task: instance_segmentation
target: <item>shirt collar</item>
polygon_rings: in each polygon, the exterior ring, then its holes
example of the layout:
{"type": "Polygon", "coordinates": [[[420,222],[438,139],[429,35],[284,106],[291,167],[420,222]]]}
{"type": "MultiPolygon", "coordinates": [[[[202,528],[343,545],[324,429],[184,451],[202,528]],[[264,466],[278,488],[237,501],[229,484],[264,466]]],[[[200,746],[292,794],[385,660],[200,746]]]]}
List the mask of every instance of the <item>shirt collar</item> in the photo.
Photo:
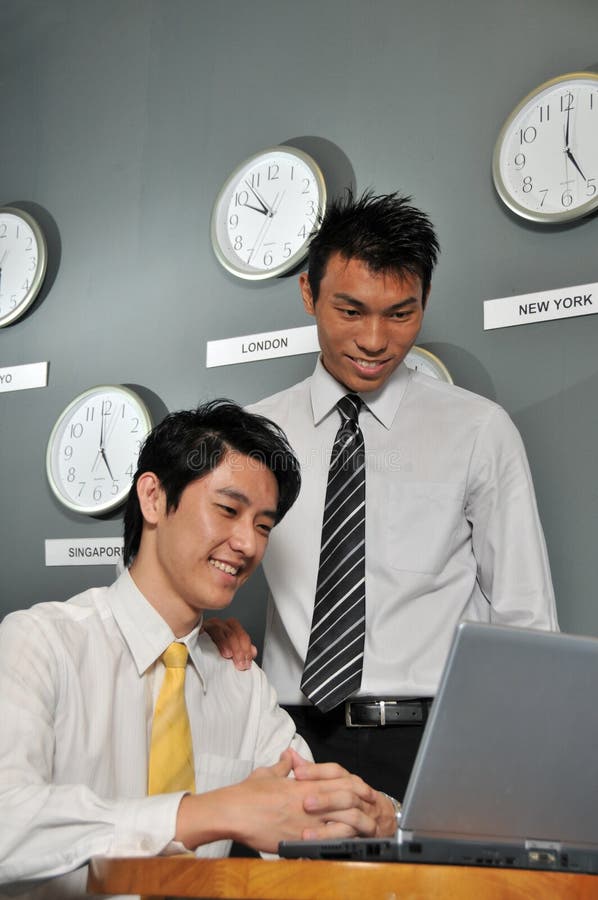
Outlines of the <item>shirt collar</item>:
{"type": "MultiPolygon", "coordinates": [[[[411,377],[411,371],[403,361],[378,391],[360,393],[363,404],[381,423],[387,430],[391,427],[411,377]]],[[[327,417],[335,407],[338,401],[348,392],[346,388],[330,375],[324,366],[320,355],[311,381],[310,388],[313,417],[315,426],[319,425],[323,419],[327,417]]]]}
{"type": "Polygon", "coordinates": [[[156,661],[174,640],[178,640],[187,645],[192,662],[203,681],[202,666],[202,658],[198,643],[201,621],[188,635],[177,639],[171,629],[165,621],[146,599],[133,580],[128,570],[125,570],[109,589],[108,602],[115,620],[130,651],[140,676],[156,661]]]}

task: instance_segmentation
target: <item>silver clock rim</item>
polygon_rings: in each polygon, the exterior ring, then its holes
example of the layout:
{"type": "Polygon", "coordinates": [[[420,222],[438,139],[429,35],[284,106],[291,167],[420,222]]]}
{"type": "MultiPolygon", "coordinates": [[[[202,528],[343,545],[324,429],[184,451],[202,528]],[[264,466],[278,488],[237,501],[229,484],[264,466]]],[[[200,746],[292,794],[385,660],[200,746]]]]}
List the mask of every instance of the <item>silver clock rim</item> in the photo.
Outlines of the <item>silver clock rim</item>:
{"type": "Polygon", "coordinates": [[[567,73],[551,78],[532,89],[513,109],[507,117],[500,131],[495,143],[492,161],[492,175],[495,188],[501,200],[512,212],[529,221],[544,224],[560,224],[585,217],[598,208],[598,193],[588,202],[577,207],[573,210],[566,210],[562,212],[544,213],[531,210],[517,202],[513,197],[502,176],[500,169],[500,157],[503,143],[514,121],[523,109],[541,93],[562,83],[578,79],[588,79],[596,81],[598,87],[598,73],[590,71],[576,71],[567,73]]]}
{"type": "Polygon", "coordinates": [[[454,384],[453,378],[445,364],[435,354],[421,346],[417,345],[413,345],[409,351],[405,358],[406,365],[409,367],[407,360],[410,354],[419,356],[423,359],[437,371],[439,380],[443,381],[450,384],[454,384]]]}
{"type": "Polygon", "coordinates": [[[22,219],[33,231],[38,247],[38,262],[32,283],[27,294],[14,310],[10,311],[4,315],[0,315],[0,328],[6,326],[19,319],[34,302],[38,294],[44,279],[47,267],[47,245],[45,236],[39,224],[32,215],[21,209],[9,206],[0,206],[0,214],[7,213],[22,219]]]}
{"type": "Polygon", "coordinates": [[[262,157],[272,153],[284,152],[299,158],[307,165],[317,182],[319,195],[319,212],[323,213],[327,203],[327,189],[323,171],[313,157],[304,151],[289,145],[281,144],[265,148],[246,158],[231,172],[220,189],[213,205],[210,226],[210,234],[212,247],[219,262],[228,272],[242,279],[250,281],[259,281],[273,279],[292,270],[306,258],[310,237],[306,239],[303,245],[287,260],[275,267],[265,270],[248,271],[234,263],[227,255],[221,243],[218,231],[219,225],[218,219],[222,204],[230,188],[242,171],[248,168],[262,157]]]}
{"type": "Polygon", "coordinates": [[[124,503],[129,493],[131,485],[103,503],[91,506],[77,504],[63,493],[55,476],[53,454],[55,441],[60,432],[62,424],[74,408],[79,406],[88,396],[103,392],[117,392],[126,396],[135,402],[143,416],[146,435],[153,426],[151,415],[147,406],[139,394],[123,385],[113,384],[100,384],[82,391],[69,402],[59,415],[52,428],[48,441],[46,452],[46,474],[49,485],[53,494],[62,505],[72,511],[86,515],[98,515],[111,511],[124,503]]]}

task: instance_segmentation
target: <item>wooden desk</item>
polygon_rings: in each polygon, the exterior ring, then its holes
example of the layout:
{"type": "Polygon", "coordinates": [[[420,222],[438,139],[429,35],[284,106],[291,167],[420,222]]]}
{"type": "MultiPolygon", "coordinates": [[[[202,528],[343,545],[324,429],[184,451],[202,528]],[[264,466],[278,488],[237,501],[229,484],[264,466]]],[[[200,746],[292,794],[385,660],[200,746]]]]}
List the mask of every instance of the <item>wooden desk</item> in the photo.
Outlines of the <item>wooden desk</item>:
{"type": "Polygon", "coordinates": [[[98,858],[91,860],[88,890],[98,893],[134,894],[238,900],[376,900],[506,900],[595,900],[598,896],[598,876],[551,872],[406,864],[291,860],[227,859],[201,860],[191,856],[113,859],[98,858]]]}

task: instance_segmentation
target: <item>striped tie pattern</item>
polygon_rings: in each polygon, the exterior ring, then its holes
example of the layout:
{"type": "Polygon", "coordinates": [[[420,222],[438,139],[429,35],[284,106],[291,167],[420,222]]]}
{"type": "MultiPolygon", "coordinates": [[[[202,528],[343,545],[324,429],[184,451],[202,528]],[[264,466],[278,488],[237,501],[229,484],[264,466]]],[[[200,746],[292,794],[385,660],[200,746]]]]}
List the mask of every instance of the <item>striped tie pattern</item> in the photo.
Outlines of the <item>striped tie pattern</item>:
{"type": "Polygon", "coordinates": [[[152,725],[148,772],[148,794],[170,793],[180,791],[195,791],[194,763],[191,732],[184,692],[186,666],[188,657],[188,648],[183,644],[176,642],[170,644],[161,657],[165,667],[164,678],[156,703],[152,725]]]}
{"type": "Polygon", "coordinates": [[[362,400],[355,394],[348,394],[336,404],[342,420],[334,442],[330,464],[323,521],[319,569],[309,645],[301,685],[302,692],[324,713],[332,709],[358,690],[361,682],[365,632],[365,457],[363,436],[357,421],[362,400]]]}

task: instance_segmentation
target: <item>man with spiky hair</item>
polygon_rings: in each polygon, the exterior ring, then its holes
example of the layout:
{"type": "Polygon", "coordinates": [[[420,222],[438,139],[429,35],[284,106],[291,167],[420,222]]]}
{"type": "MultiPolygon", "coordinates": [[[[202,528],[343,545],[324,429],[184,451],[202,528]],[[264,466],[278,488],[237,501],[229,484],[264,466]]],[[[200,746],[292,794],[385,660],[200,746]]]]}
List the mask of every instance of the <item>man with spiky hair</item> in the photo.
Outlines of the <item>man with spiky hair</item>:
{"type": "MultiPolygon", "coordinates": [[[[413,206],[409,197],[368,193],[355,199],[350,193],[331,204],[310,244],[307,269],[298,279],[305,309],[316,321],[321,352],[313,376],[250,407],[280,424],[299,458],[304,476],[299,500],[272,539],[263,563],[270,594],[263,658],[264,668],[318,760],[337,759],[374,785],[402,798],[455,627],[462,619],[550,629],[558,628],[548,560],[524,447],[515,427],[502,407],[482,397],[407,368],[405,358],[420,333],[440,246],[428,216],[413,206]],[[365,477],[365,534],[326,576],[327,593],[320,591],[324,558],[323,523],[327,522],[329,464],[337,429],[351,407],[358,409],[354,430],[363,446],[365,477]],[[343,594],[357,589],[356,584],[365,584],[365,598],[357,596],[344,622],[343,594]],[[347,673],[348,696],[343,697],[337,673],[347,673]],[[320,624],[320,594],[323,604],[335,597],[320,624]],[[351,580],[361,564],[364,577],[351,580]],[[354,614],[360,601],[364,612],[354,614]]],[[[211,627],[213,636],[239,667],[254,652],[249,639],[235,622],[211,627]]],[[[338,536],[348,538],[358,514],[339,518],[338,536]]],[[[325,540],[328,553],[336,533],[325,540]]]]}

